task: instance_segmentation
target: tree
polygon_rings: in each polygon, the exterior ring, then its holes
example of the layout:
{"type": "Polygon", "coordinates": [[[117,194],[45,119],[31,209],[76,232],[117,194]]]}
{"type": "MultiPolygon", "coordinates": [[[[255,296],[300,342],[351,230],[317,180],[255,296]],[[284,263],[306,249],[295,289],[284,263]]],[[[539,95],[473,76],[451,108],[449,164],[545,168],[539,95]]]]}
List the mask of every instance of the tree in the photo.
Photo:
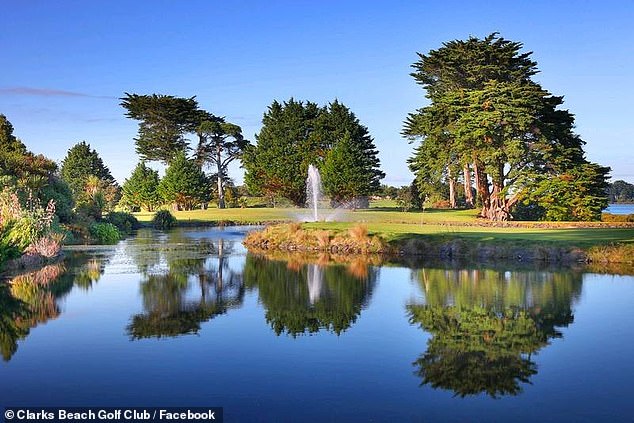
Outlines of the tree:
{"type": "Polygon", "coordinates": [[[225,208],[224,192],[225,192],[224,186],[227,175],[227,166],[236,159],[240,158],[249,144],[249,142],[243,138],[241,128],[237,125],[217,119],[205,120],[199,125],[197,131],[199,141],[196,153],[196,160],[201,166],[206,164],[215,167],[217,171],[216,175],[218,196],[218,208],[225,208]]]}
{"type": "Polygon", "coordinates": [[[609,189],[609,201],[613,203],[630,203],[634,202],[634,185],[629,183],[622,180],[618,180],[610,184],[609,189]]]}
{"type": "Polygon", "coordinates": [[[146,166],[144,161],[141,161],[136,167],[129,178],[125,180],[122,189],[123,194],[122,201],[129,205],[151,211],[161,203],[161,198],[158,192],[159,182],[160,182],[158,172],[146,166]]]}
{"type": "Polygon", "coordinates": [[[246,169],[245,182],[252,193],[261,193],[268,197],[280,196],[287,198],[298,206],[303,206],[306,200],[305,179],[309,165],[315,162],[317,155],[317,149],[311,145],[312,140],[308,137],[314,129],[315,121],[321,111],[316,103],[296,101],[292,98],[281,104],[275,100],[264,114],[262,121],[263,126],[260,133],[256,135],[257,144],[246,149],[243,159],[243,165],[246,169]]]}
{"type": "Polygon", "coordinates": [[[344,105],[335,100],[322,110],[315,124],[315,129],[309,136],[313,140],[312,145],[319,149],[319,157],[323,157],[322,174],[324,188],[327,195],[331,197],[331,202],[338,205],[347,203],[354,207],[360,199],[365,198],[367,204],[367,196],[380,191],[380,180],[386,175],[379,169],[380,163],[377,150],[367,128],[359,122],[358,118],[344,105]],[[342,171],[350,178],[348,183],[341,177],[342,171]]]}
{"type": "Polygon", "coordinates": [[[68,184],[75,195],[83,192],[86,186],[89,176],[95,176],[109,185],[116,185],[116,181],[112,176],[108,168],[99,156],[96,150],[92,149],[90,145],[86,141],[82,141],[69,149],[66,156],[62,162],[61,171],[60,171],[62,179],[68,184]]]}
{"type": "Polygon", "coordinates": [[[206,202],[209,194],[207,184],[207,180],[204,174],[193,160],[188,159],[182,151],[176,155],[167,169],[165,175],[159,184],[158,191],[165,202],[174,203],[177,210],[185,209],[190,210],[196,206],[206,202]]]}
{"type": "Polygon", "coordinates": [[[57,165],[51,160],[41,155],[36,155],[28,150],[22,141],[13,135],[14,128],[5,115],[0,114],[0,176],[8,176],[16,179],[19,185],[30,189],[36,191],[47,183],[47,179],[53,175],[57,169],[57,165]]]}
{"type": "Polygon", "coordinates": [[[342,139],[329,151],[322,166],[321,173],[323,180],[324,190],[330,198],[333,206],[337,206],[342,205],[358,197],[367,196],[375,189],[371,181],[366,177],[368,169],[364,166],[363,153],[352,141],[349,133],[346,133],[342,139]]]}
{"type": "Polygon", "coordinates": [[[166,95],[142,95],[125,93],[125,97],[121,98],[120,105],[127,110],[126,116],[132,119],[140,121],[138,135],[135,139],[137,152],[143,160],[159,161],[169,165],[178,152],[185,152],[187,148],[187,142],[184,135],[195,131],[201,121],[202,115],[195,97],[187,98],[182,98],[166,95]]]}
{"type": "MultiPolygon", "coordinates": [[[[287,198],[298,206],[303,206],[306,201],[305,181],[308,167],[312,164],[321,167],[329,153],[347,134],[348,138],[346,149],[348,158],[353,159],[359,181],[355,190],[348,190],[345,198],[334,189],[342,183],[333,181],[329,194],[337,196],[339,201],[350,201],[356,196],[369,194],[380,189],[379,180],[385,176],[379,169],[378,153],[367,129],[347,107],[337,101],[321,108],[311,102],[302,103],[291,99],[282,104],[275,101],[264,115],[262,131],[256,136],[257,144],[247,149],[243,158],[243,164],[246,170],[245,182],[252,193],[261,193],[269,197],[280,196],[287,198]]],[[[351,166],[350,162],[344,163],[338,161],[338,165],[351,166]]],[[[341,149],[337,160],[341,160],[341,149]]],[[[326,177],[323,183],[328,184],[326,177]]]]}
{"type": "Polygon", "coordinates": [[[62,162],[60,173],[62,180],[67,183],[72,192],[77,211],[87,216],[91,216],[97,220],[101,218],[102,212],[113,210],[120,197],[120,188],[107,167],[94,149],[83,140],[69,149],[66,156],[62,162]]]}
{"type": "MultiPolygon", "coordinates": [[[[554,96],[530,78],[537,73],[536,63],[530,59],[531,53],[520,53],[523,44],[506,40],[494,33],[482,40],[472,37],[466,41],[451,41],[425,55],[420,54],[412,75],[426,90],[431,104],[409,115],[405,122],[403,134],[412,140],[421,140],[420,144],[410,162],[410,167],[421,181],[447,178],[451,193],[455,193],[455,184],[462,172],[465,193],[470,193],[472,171],[478,197],[482,205],[481,216],[493,220],[506,220],[512,217],[511,210],[534,189],[542,176],[555,177],[589,165],[594,168],[595,181],[584,178],[585,183],[600,185],[609,169],[589,163],[585,158],[582,146],[584,142],[573,132],[574,118],[570,111],[558,109],[563,103],[563,98],[554,96]]],[[[594,212],[587,212],[585,216],[595,216],[594,212]]]]}

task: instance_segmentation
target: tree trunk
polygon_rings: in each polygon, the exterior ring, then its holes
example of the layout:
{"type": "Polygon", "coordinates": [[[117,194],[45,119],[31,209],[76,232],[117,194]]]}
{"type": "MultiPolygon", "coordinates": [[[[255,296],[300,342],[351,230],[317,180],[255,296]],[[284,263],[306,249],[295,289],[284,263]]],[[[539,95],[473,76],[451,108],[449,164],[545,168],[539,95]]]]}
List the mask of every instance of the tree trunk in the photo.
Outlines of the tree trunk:
{"type": "Polygon", "coordinates": [[[468,164],[465,164],[464,169],[463,167],[464,183],[465,200],[468,208],[474,208],[474,201],[471,183],[471,171],[468,164]]]}
{"type": "Polygon", "coordinates": [[[456,201],[456,192],[455,186],[456,182],[455,179],[450,177],[449,180],[449,197],[450,207],[454,210],[457,206],[456,201]]]}
{"type": "Polygon", "coordinates": [[[488,218],[487,213],[490,203],[490,195],[487,176],[484,170],[483,166],[480,162],[476,160],[473,165],[474,173],[474,177],[476,185],[476,191],[482,205],[482,209],[480,213],[480,217],[488,218]]]}
{"type": "Polygon", "coordinates": [[[217,162],[218,170],[217,174],[218,182],[217,180],[218,192],[218,209],[225,209],[224,192],[223,181],[224,177],[222,172],[221,151],[219,146],[217,149],[217,162]]]}
{"type": "Polygon", "coordinates": [[[511,216],[510,211],[510,207],[511,205],[502,192],[503,187],[502,183],[498,182],[494,182],[493,187],[493,191],[490,198],[489,206],[486,212],[486,216],[489,220],[500,221],[505,221],[510,220],[511,216]]]}

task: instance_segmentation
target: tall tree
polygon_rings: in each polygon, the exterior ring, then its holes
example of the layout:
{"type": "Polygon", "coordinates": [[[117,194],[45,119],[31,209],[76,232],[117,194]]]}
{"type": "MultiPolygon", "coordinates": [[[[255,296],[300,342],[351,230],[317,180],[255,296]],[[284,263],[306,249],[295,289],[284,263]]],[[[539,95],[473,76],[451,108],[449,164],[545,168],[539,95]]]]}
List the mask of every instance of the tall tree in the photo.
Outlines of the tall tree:
{"type": "Polygon", "coordinates": [[[61,177],[71,188],[76,195],[84,190],[90,175],[95,176],[99,179],[110,185],[115,185],[116,181],[108,168],[103,162],[96,150],[92,149],[90,145],[86,141],[82,141],[69,149],[66,156],[62,162],[61,171],[61,177]]]}
{"type": "Polygon", "coordinates": [[[14,128],[5,115],[0,114],[0,176],[10,176],[18,179],[19,184],[31,189],[36,190],[46,184],[48,178],[52,177],[57,168],[56,163],[42,155],[36,155],[28,150],[24,143],[13,134],[14,128]]]}
{"type": "Polygon", "coordinates": [[[241,128],[237,125],[215,118],[211,114],[211,119],[207,119],[202,122],[197,129],[199,140],[196,152],[196,161],[201,165],[208,165],[216,168],[216,173],[218,196],[218,208],[225,208],[224,191],[224,186],[227,176],[227,168],[229,164],[236,159],[240,158],[249,144],[243,137],[241,128]]]}
{"type": "Polygon", "coordinates": [[[173,160],[177,153],[186,151],[188,145],[184,134],[195,132],[201,120],[201,114],[195,97],[187,98],[182,98],[166,95],[142,95],[125,93],[125,97],[121,98],[120,105],[127,110],[126,116],[139,122],[139,130],[138,135],[135,139],[137,152],[143,160],[158,161],[168,164],[173,160]]]}
{"type": "MultiPolygon", "coordinates": [[[[445,175],[450,181],[461,172],[470,179],[472,168],[477,194],[482,205],[481,216],[494,220],[506,220],[512,217],[511,211],[533,188],[542,175],[557,176],[568,170],[591,164],[584,158],[583,141],[573,132],[574,118],[567,110],[558,109],[563,103],[563,98],[552,95],[531,79],[537,72],[536,63],[530,59],[531,53],[520,53],[523,44],[506,40],[494,33],[482,40],[473,37],[465,41],[451,41],[425,55],[419,53],[419,61],[413,65],[415,71],[412,75],[426,90],[431,104],[409,115],[405,122],[404,134],[412,140],[422,140],[410,164],[418,179],[426,179],[424,173],[430,168],[445,175]]],[[[595,177],[604,179],[607,168],[595,167],[595,177]]],[[[470,180],[464,179],[465,190],[470,189],[470,180]]],[[[584,214],[596,216],[594,212],[584,214]]],[[[601,183],[597,180],[588,183],[601,183]]]]}
{"type": "Polygon", "coordinates": [[[288,102],[280,103],[275,100],[264,114],[262,121],[263,126],[260,133],[256,135],[257,145],[247,149],[243,158],[243,165],[246,170],[245,181],[251,192],[264,194],[269,197],[281,196],[287,198],[298,206],[303,206],[306,200],[305,179],[309,165],[315,162],[318,153],[312,144],[313,140],[308,137],[315,128],[315,122],[321,110],[316,103],[297,101],[292,98],[288,102]]]}
{"type": "MultiPolygon", "coordinates": [[[[385,175],[380,169],[380,163],[376,147],[367,127],[361,124],[359,120],[349,108],[336,100],[322,109],[315,125],[315,129],[310,135],[314,147],[323,161],[322,169],[325,192],[334,203],[341,204],[347,203],[354,207],[360,200],[380,190],[380,181],[385,175]],[[346,173],[351,178],[347,183],[341,177],[342,173],[346,173]]],[[[361,201],[360,205],[368,201],[361,201]]]]}
{"type": "Polygon", "coordinates": [[[632,184],[622,180],[618,180],[610,184],[609,189],[609,201],[616,203],[630,203],[634,202],[634,184],[632,184]]]}
{"type": "Polygon", "coordinates": [[[161,199],[158,190],[160,180],[158,172],[146,166],[145,162],[141,161],[132,172],[130,178],[126,179],[122,187],[123,194],[122,199],[126,204],[151,211],[161,203],[161,199]]]}
{"type": "Polygon", "coordinates": [[[181,209],[190,210],[206,202],[209,194],[207,179],[199,167],[194,161],[187,158],[182,151],[176,155],[167,169],[165,175],[159,185],[158,190],[162,198],[168,203],[174,203],[176,209],[181,209]]]}
{"type": "Polygon", "coordinates": [[[351,140],[350,134],[346,133],[343,137],[327,154],[321,170],[324,189],[330,198],[333,206],[349,205],[355,208],[355,204],[348,204],[361,197],[366,197],[377,189],[378,179],[373,179],[366,177],[373,169],[366,166],[364,154],[359,145],[351,140]]]}
{"type": "Polygon", "coordinates": [[[243,158],[243,164],[246,169],[245,182],[251,191],[260,192],[268,196],[280,196],[290,199],[296,206],[304,206],[306,199],[305,179],[308,167],[312,164],[322,167],[331,150],[343,139],[347,137],[346,144],[331,158],[330,165],[350,166],[356,169],[358,182],[354,190],[347,190],[345,195],[336,190],[340,183],[335,181],[329,182],[328,177],[338,178],[335,170],[324,177],[324,184],[331,196],[336,197],[337,202],[350,201],[356,197],[368,195],[380,189],[379,180],[385,176],[379,169],[378,153],[368,130],[346,106],[336,101],[323,108],[312,102],[303,103],[292,99],[282,104],[275,101],[264,115],[262,131],[256,137],[257,145],[248,149],[243,158]],[[340,163],[344,156],[355,162],[340,163]]]}

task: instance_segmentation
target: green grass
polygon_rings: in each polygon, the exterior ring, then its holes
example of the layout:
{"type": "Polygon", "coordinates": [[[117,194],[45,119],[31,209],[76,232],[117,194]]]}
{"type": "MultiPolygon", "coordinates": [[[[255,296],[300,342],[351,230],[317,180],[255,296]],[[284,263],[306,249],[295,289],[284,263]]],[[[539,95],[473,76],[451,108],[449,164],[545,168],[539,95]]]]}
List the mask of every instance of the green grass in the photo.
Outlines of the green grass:
{"type": "MultiPolygon", "coordinates": [[[[542,242],[573,245],[581,247],[612,243],[634,243],[634,228],[607,228],[595,223],[599,227],[571,227],[574,223],[564,222],[548,223],[549,228],[535,227],[545,223],[526,222],[524,227],[486,226],[486,222],[477,220],[477,210],[428,210],[424,212],[402,212],[379,207],[374,207],[367,210],[349,211],[341,212],[337,222],[318,222],[302,224],[306,228],[344,231],[359,223],[366,225],[369,232],[380,236],[388,242],[401,240],[409,237],[422,236],[445,239],[456,238],[481,242],[502,242],[506,241],[521,242],[542,242]]],[[[246,224],[291,221],[308,211],[294,208],[236,208],[219,210],[213,209],[176,212],[172,212],[180,222],[194,224],[226,221],[246,224]]],[[[137,213],[136,218],[143,222],[149,222],[154,213],[137,213]]]]}

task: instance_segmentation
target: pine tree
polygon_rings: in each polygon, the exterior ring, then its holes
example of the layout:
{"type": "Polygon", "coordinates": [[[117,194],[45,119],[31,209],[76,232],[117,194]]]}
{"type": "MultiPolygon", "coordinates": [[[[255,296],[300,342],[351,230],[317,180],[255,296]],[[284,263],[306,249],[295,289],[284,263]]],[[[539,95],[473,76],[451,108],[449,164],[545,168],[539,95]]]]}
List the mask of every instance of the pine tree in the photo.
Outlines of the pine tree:
{"type": "MultiPolygon", "coordinates": [[[[520,53],[523,44],[506,40],[494,33],[482,40],[473,37],[466,41],[451,41],[425,55],[419,54],[419,61],[413,65],[415,71],[412,75],[426,90],[431,104],[409,115],[406,120],[403,133],[412,141],[420,141],[420,145],[409,162],[423,191],[426,183],[446,179],[453,194],[460,174],[467,175],[469,180],[462,180],[466,190],[470,190],[472,170],[479,202],[482,204],[481,216],[493,220],[506,220],[512,217],[512,209],[530,193],[543,175],[553,178],[583,168],[595,170],[596,182],[583,178],[586,183],[600,185],[609,169],[589,163],[584,157],[583,142],[573,131],[574,117],[567,111],[559,108],[563,103],[563,98],[552,95],[531,78],[537,73],[536,63],[530,59],[531,53],[520,53]]],[[[595,212],[579,214],[586,216],[596,216],[595,212]]]]}
{"type": "Polygon", "coordinates": [[[158,172],[146,166],[145,162],[141,161],[132,172],[130,178],[126,179],[122,187],[123,196],[122,201],[129,205],[151,211],[161,203],[161,198],[158,192],[159,182],[160,182],[158,172]]]}
{"type": "Polygon", "coordinates": [[[209,193],[207,178],[194,161],[189,159],[181,152],[176,155],[167,170],[165,175],[159,184],[158,190],[163,200],[167,203],[173,203],[178,210],[190,210],[208,201],[209,193]]]}

